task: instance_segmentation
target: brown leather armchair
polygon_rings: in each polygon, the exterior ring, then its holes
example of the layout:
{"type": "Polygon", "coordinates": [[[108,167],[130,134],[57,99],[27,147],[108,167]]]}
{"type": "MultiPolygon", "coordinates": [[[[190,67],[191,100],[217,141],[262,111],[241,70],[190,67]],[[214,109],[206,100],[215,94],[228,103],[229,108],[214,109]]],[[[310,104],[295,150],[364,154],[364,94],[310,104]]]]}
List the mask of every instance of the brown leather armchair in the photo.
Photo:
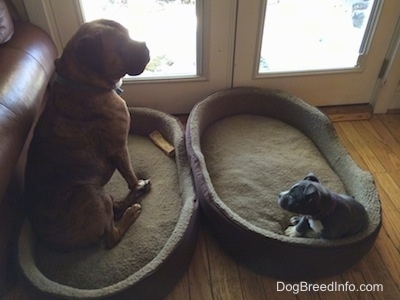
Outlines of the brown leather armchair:
{"type": "Polygon", "coordinates": [[[14,19],[7,23],[10,18],[3,0],[0,1],[0,30],[11,26],[12,35],[1,41],[4,32],[0,32],[0,299],[5,294],[8,288],[15,280],[15,247],[17,236],[17,227],[22,215],[21,206],[21,198],[23,190],[23,176],[27,149],[29,145],[32,129],[44,103],[48,83],[54,70],[54,61],[57,56],[57,50],[51,38],[42,30],[28,22],[18,21],[14,19]]]}

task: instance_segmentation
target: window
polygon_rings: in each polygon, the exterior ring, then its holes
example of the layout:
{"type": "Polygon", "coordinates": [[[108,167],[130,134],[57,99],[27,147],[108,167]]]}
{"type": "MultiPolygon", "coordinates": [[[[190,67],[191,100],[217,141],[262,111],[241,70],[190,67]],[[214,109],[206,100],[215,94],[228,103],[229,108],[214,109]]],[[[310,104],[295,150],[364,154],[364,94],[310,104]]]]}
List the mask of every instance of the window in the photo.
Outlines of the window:
{"type": "Polygon", "coordinates": [[[151,60],[141,77],[176,77],[195,76],[201,73],[201,63],[197,57],[201,57],[198,53],[201,41],[198,37],[197,30],[197,10],[196,0],[81,0],[82,11],[85,21],[90,21],[95,19],[104,18],[116,20],[128,28],[132,39],[145,41],[151,51],[151,60]]]}
{"type": "Polygon", "coordinates": [[[267,1],[263,31],[261,52],[258,73],[283,72],[292,72],[316,70],[342,69],[358,67],[359,58],[364,52],[368,38],[373,33],[366,30],[370,19],[371,11],[376,1],[371,0],[277,0],[267,1]]]}

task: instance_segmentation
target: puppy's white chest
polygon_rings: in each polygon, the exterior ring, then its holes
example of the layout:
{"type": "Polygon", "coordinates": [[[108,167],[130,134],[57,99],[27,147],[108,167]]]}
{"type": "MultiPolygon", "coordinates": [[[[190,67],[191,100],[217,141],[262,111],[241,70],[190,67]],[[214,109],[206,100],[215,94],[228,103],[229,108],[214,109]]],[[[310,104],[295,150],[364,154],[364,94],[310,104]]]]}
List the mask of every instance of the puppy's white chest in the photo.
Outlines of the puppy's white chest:
{"type": "Polygon", "coordinates": [[[315,232],[319,234],[323,231],[324,228],[322,224],[319,220],[308,219],[309,225],[311,229],[315,232]]]}

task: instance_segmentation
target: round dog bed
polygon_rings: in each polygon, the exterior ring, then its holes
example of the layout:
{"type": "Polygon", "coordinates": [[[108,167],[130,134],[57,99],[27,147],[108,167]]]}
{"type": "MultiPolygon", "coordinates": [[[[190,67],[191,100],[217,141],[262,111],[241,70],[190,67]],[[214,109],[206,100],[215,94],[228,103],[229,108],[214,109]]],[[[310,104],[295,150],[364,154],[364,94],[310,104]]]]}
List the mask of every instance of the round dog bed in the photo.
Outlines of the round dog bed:
{"type": "Polygon", "coordinates": [[[287,92],[243,87],[217,92],[197,104],[190,114],[186,131],[186,144],[200,205],[205,215],[206,222],[222,248],[236,260],[263,274],[289,280],[306,280],[340,273],[360,259],[372,246],[381,225],[381,211],[379,198],[372,176],[358,167],[340,142],[330,121],[322,112],[287,92]],[[313,172],[323,184],[333,191],[352,195],[365,206],[369,219],[368,228],[354,236],[335,240],[285,236],[284,232],[292,215],[278,206],[278,194],[306,176],[309,172],[313,172]]]}
{"type": "MultiPolygon", "coordinates": [[[[103,244],[86,249],[69,253],[62,253],[53,251],[36,242],[27,221],[23,224],[18,243],[18,254],[19,264],[24,276],[39,298],[98,299],[104,298],[127,299],[161,299],[168,293],[183,274],[192,256],[198,229],[197,212],[198,203],[196,202],[193,182],[186,153],[182,126],[176,119],[166,114],[145,108],[131,108],[131,133],[129,137],[129,149],[134,169],[139,178],[150,178],[152,184],[151,191],[141,199],[142,213],[117,246],[110,250],[105,249],[103,244]],[[164,154],[147,136],[156,129],[175,147],[175,157],[171,158],[164,154]]],[[[127,185],[117,170],[107,186],[115,199],[123,198],[128,192],[127,185]]]]}

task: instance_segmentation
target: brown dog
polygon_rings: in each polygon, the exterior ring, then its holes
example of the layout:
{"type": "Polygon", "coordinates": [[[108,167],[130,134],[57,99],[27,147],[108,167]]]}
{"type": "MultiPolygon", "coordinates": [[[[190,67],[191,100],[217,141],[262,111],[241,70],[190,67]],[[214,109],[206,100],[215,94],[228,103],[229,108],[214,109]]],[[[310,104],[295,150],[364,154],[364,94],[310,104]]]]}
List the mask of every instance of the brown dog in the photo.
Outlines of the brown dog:
{"type": "Polygon", "coordinates": [[[127,136],[129,132],[130,118],[125,101],[115,91],[116,84],[125,74],[136,75],[142,73],[149,60],[149,52],[145,44],[130,39],[126,28],[115,22],[107,20],[97,20],[83,25],[67,44],[61,57],[56,60],[56,77],[49,99],[36,127],[29,151],[26,172],[26,191],[25,196],[27,212],[34,231],[40,239],[49,246],[58,249],[67,250],[85,247],[94,244],[104,238],[106,246],[111,248],[117,244],[129,227],[138,217],[141,208],[135,199],[148,190],[150,186],[149,180],[138,180],[131,166],[127,145],[127,136]],[[105,192],[103,187],[109,180],[116,169],[121,173],[131,191],[122,202],[114,202],[112,196],[105,192]],[[113,222],[120,218],[118,225],[113,222]]]}

